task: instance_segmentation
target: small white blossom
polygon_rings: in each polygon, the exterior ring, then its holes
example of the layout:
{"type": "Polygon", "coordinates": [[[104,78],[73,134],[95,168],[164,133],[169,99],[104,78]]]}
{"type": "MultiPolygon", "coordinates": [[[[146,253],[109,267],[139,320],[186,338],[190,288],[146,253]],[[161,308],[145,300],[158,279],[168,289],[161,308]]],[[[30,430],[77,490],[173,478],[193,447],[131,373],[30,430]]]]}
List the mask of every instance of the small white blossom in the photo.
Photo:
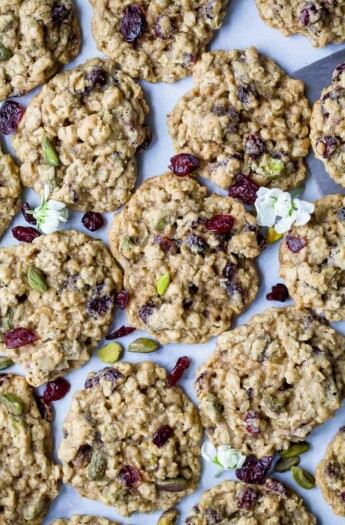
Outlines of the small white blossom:
{"type": "Polygon", "coordinates": [[[48,184],[45,184],[44,190],[44,194],[42,198],[40,206],[34,209],[32,213],[33,217],[36,219],[38,228],[44,233],[47,234],[51,233],[57,230],[60,223],[64,223],[67,222],[69,213],[66,205],[58,201],[51,199],[49,200],[50,189],[48,184]]]}
{"type": "Polygon", "coordinates": [[[202,447],[201,453],[203,458],[207,461],[215,464],[223,470],[233,470],[242,467],[245,461],[246,457],[234,449],[227,445],[222,445],[217,448],[213,446],[213,444],[209,442],[205,442],[202,447]]]}

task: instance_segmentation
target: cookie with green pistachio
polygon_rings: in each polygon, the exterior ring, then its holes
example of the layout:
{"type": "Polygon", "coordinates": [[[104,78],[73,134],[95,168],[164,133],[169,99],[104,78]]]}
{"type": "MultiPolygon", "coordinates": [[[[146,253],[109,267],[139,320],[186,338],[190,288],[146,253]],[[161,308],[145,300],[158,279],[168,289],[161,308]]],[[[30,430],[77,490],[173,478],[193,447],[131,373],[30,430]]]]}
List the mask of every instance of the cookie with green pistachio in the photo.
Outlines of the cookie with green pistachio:
{"type": "Polygon", "coordinates": [[[290,442],[303,442],[314,428],[334,416],[345,396],[345,338],[308,311],[289,308],[272,308],[252,317],[250,321],[234,330],[223,333],[218,339],[216,349],[208,361],[199,368],[196,377],[195,387],[198,398],[202,423],[210,440],[215,446],[227,445],[247,455],[253,454],[260,458],[271,456],[275,451],[288,449],[290,442]]]}
{"type": "Polygon", "coordinates": [[[124,269],[125,287],[129,293],[130,299],[127,308],[127,317],[130,325],[148,331],[161,342],[203,343],[213,336],[219,334],[228,328],[234,316],[244,311],[255,298],[258,287],[258,276],[253,259],[260,254],[261,234],[254,217],[237,201],[217,195],[208,196],[206,188],[190,177],[179,178],[168,173],[162,176],[152,178],[143,183],[121,212],[115,215],[109,236],[111,250],[124,269]]]}
{"type": "Polygon", "coordinates": [[[73,0],[2,0],[0,7],[0,101],[12,96],[20,96],[51,78],[62,65],[66,64],[78,54],[81,42],[79,24],[77,19],[75,5],[73,0]]]}
{"type": "Polygon", "coordinates": [[[14,216],[19,211],[21,200],[20,196],[21,192],[21,185],[19,173],[19,169],[13,160],[11,156],[3,153],[0,145],[0,238],[6,230],[14,216]]]}
{"type": "Polygon", "coordinates": [[[29,383],[36,386],[61,376],[72,370],[80,367],[90,359],[92,351],[107,332],[112,321],[116,295],[122,288],[122,273],[101,241],[93,239],[79,232],[71,230],[38,237],[30,244],[22,244],[0,250],[0,351],[24,367],[29,383]]]}
{"type": "Polygon", "coordinates": [[[135,184],[137,171],[135,154],[138,149],[147,139],[148,129],[143,125],[148,110],[141,87],[129,77],[118,70],[115,63],[95,58],[88,61],[72,69],[55,76],[30,103],[13,139],[13,147],[21,163],[20,172],[23,184],[42,194],[45,184],[49,185],[51,198],[64,203],[69,207],[81,211],[105,212],[114,210],[128,200],[135,184]]]}
{"type": "Polygon", "coordinates": [[[50,503],[58,495],[60,475],[60,467],[50,461],[50,455],[52,451],[52,442],[49,422],[44,419],[40,412],[41,403],[35,397],[33,391],[23,377],[12,374],[0,374],[0,460],[1,466],[0,489],[0,522],[4,525],[41,525],[50,503]]]}
{"type": "Polygon", "coordinates": [[[92,516],[80,515],[76,515],[68,519],[58,519],[54,521],[51,525],[118,525],[114,522],[104,518],[92,516]]]}
{"type": "Polygon", "coordinates": [[[85,390],[77,392],[74,396],[66,419],[63,425],[64,437],[60,444],[59,455],[63,465],[64,482],[72,485],[81,496],[100,501],[115,508],[122,515],[127,516],[137,511],[148,513],[158,509],[167,510],[196,489],[200,475],[200,448],[202,432],[199,418],[196,408],[179,387],[168,387],[166,370],[150,362],[135,364],[120,362],[113,366],[88,375],[85,385],[85,390]]]}

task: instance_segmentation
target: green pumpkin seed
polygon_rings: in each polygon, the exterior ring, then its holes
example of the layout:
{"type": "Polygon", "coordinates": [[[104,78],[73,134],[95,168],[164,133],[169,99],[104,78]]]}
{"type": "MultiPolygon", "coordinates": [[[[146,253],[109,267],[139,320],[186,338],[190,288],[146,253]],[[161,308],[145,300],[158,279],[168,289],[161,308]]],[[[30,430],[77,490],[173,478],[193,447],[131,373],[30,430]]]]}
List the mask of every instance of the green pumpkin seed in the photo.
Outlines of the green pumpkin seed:
{"type": "Polygon", "coordinates": [[[93,480],[101,479],[104,475],[107,467],[107,460],[104,452],[101,448],[93,452],[91,460],[88,471],[88,477],[93,480]]]}
{"type": "Polygon", "coordinates": [[[169,273],[166,273],[158,279],[157,284],[157,291],[158,295],[163,296],[167,290],[169,286],[170,282],[170,278],[169,273]]]}
{"type": "Polygon", "coordinates": [[[0,356],[0,370],[4,370],[14,365],[14,362],[9,358],[4,356],[0,356]]]}
{"type": "Polygon", "coordinates": [[[27,276],[28,282],[30,287],[35,290],[40,292],[43,293],[48,290],[48,286],[43,272],[39,269],[35,267],[31,267],[28,269],[27,276]]]}
{"type": "Polygon", "coordinates": [[[313,475],[299,467],[295,466],[294,465],[291,469],[292,475],[295,482],[301,487],[307,490],[310,490],[315,487],[315,479],[313,475]]]}
{"type": "Polygon", "coordinates": [[[103,362],[105,363],[112,364],[118,361],[121,354],[123,350],[123,347],[118,343],[114,342],[108,344],[100,349],[97,354],[99,359],[103,362]]]}
{"type": "Polygon", "coordinates": [[[159,348],[159,344],[155,341],[147,338],[139,338],[129,344],[128,350],[129,352],[146,353],[150,353],[155,351],[159,348]]]}
{"type": "Polygon", "coordinates": [[[286,450],[280,452],[280,456],[286,458],[298,456],[309,451],[311,445],[307,442],[302,442],[300,443],[296,443],[292,445],[286,450]]]}
{"type": "Polygon", "coordinates": [[[158,489],[164,491],[171,492],[175,493],[184,491],[188,485],[188,481],[184,478],[180,477],[176,477],[178,478],[173,478],[161,480],[157,480],[156,484],[158,489]]]}
{"type": "Polygon", "coordinates": [[[1,44],[0,45],[0,61],[6,61],[10,59],[13,56],[11,51],[7,48],[1,44]]]}
{"type": "Polygon", "coordinates": [[[268,409],[272,412],[276,414],[281,414],[284,410],[284,406],[277,397],[273,395],[268,394],[266,395],[265,395],[263,400],[268,409]]]}
{"type": "Polygon", "coordinates": [[[17,415],[21,415],[23,412],[23,407],[24,405],[22,400],[18,397],[14,395],[10,394],[2,394],[4,395],[0,395],[0,401],[2,402],[6,409],[10,414],[17,415]]]}
{"type": "Polygon", "coordinates": [[[175,525],[179,516],[179,512],[178,511],[174,509],[170,509],[162,514],[157,523],[157,525],[175,525]]]}
{"type": "Polygon", "coordinates": [[[60,161],[57,153],[55,148],[51,142],[46,136],[42,140],[42,146],[44,158],[45,162],[50,166],[55,168],[59,165],[60,161]]]}
{"type": "Polygon", "coordinates": [[[297,456],[293,457],[285,458],[280,458],[275,465],[274,470],[275,471],[280,473],[290,471],[293,466],[297,466],[300,462],[300,458],[297,456]]]}

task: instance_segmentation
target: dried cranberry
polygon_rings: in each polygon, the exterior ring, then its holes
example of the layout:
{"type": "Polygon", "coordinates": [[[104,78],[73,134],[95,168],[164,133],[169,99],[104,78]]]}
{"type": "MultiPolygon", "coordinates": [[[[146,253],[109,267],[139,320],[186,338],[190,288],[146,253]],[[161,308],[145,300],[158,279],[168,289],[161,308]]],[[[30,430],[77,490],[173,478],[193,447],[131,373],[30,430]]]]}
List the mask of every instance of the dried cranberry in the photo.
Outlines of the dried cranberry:
{"type": "Polygon", "coordinates": [[[129,302],[129,300],[130,296],[128,291],[124,289],[117,294],[116,299],[116,303],[119,308],[123,310],[124,309],[126,308],[129,302]]]}
{"type": "Polygon", "coordinates": [[[124,465],[121,470],[119,474],[120,479],[126,487],[130,489],[134,493],[137,485],[141,483],[141,476],[139,470],[138,470],[133,467],[129,465],[124,465]]]}
{"type": "Polygon", "coordinates": [[[67,6],[58,2],[54,2],[52,9],[51,16],[52,21],[55,23],[61,23],[66,20],[68,19],[69,20],[71,14],[71,10],[70,6],[67,6]]]}
{"type": "Polygon", "coordinates": [[[246,487],[238,492],[236,495],[236,500],[239,508],[242,509],[247,509],[251,508],[254,503],[258,498],[258,496],[257,492],[253,489],[249,487],[246,487]]]}
{"type": "Polygon", "coordinates": [[[266,299],[270,301],[274,301],[285,302],[289,297],[289,293],[287,288],[284,284],[280,283],[276,284],[272,288],[271,292],[266,295],[266,299]]]}
{"type": "Polygon", "coordinates": [[[33,242],[33,240],[41,235],[39,231],[37,229],[30,227],[25,227],[20,226],[12,228],[12,233],[14,238],[19,241],[29,243],[33,242]]]}
{"type": "Polygon", "coordinates": [[[123,18],[122,18],[120,31],[123,37],[126,42],[133,43],[145,32],[147,28],[147,24],[145,15],[141,8],[137,4],[133,4],[125,9],[123,13],[123,18]]]}
{"type": "Polygon", "coordinates": [[[345,221],[345,207],[340,208],[337,212],[337,219],[341,221],[345,221]]]}
{"type": "Polygon", "coordinates": [[[268,479],[265,483],[265,488],[270,491],[277,493],[283,496],[287,496],[288,492],[287,488],[281,483],[277,481],[272,479],[268,479]]]}
{"type": "Polygon", "coordinates": [[[123,375],[118,369],[111,367],[110,367],[103,369],[100,373],[101,377],[106,380],[112,383],[117,383],[119,379],[123,377],[123,375]]]}
{"type": "Polygon", "coordinates": [[[67,394],[70,389],[70,385],[65,379],[61,377],[47,383],[44,391],[43,396],[44,401],[48,402],[57,401],[63,398],[67,394]]]}
{"type": "Polygon", "coordinates": [[[1,106],[0,113],[0,133],[7,135],[17,130],[18,125],[24,114],[25,110],[22,106],[16,102],[12,101],[7,101],[1,106]]]}
{"type": "Polygon", "coordinates": [[[106,337],[107,340],[111,340],[120,338],[128,335],[132,333],[136,330],[136,328],[123,326],[113,332],[109,333],[106,337]]]}
{"type": "Polygon", "coordinates": [[[252,435],[258,435],[260,432],[260,426],[259,428],[260,419],[258,415],[254,410],[250,410],[244,415],[245,427],[246,431],[252,435]]]}
{"type": "Polygon", "coordinates": [[[297,253],[301,250],[306,246],[306,241],[302,238],[297,236],[287,235],[286,238],[286,243],[289,250],[294,253],[297,253]]]}
{"type": "Polygon", "coordinates": [[[151,129],[147,127],[145,127],[145,137],[143,141],[138,147],[137,149],[139,153],[140,152],[145,151],[150,145],[152,141],[153,137],[153,135],[151,129]]]}
{"type": "Polygon", "coordinates": [[[167,383],[168,387],[171,387],[175,386],[184,373],[184,372],[190,365],[190,360],[187,356],[183,356],[177,360],[177,362],[174,368],[170,374],[168,378],[167,383]]]}
{"type": "Polygon", "coordinates": [[[243,104],[247,104],[249,100],[250,93],[251,93],[250,89],[248,87],[240,86],[238,89],[238,97],[241,103],[242,102],[243,104]]]}
{"type": "Polygon", "coordinates": [[[232,279],[234,277],[236,270],[236,264],[235,264],[231,262],[227,264],[223,271],[223,274],[224,278],[228,279],[232,279]]]}
{"type": "Polygon", "coordinates": [[[334,71],[333,76],[333,81],[339,81],[342,73],[345,71],[345,63],[341,63],[343,64],[338,65],[334,71]]]}
{"type": "Polygon", "coordinates": [[[87,78],[88,81],[91,85],[91,89],[95,88],[102,87],[106,84],[107,80],[107,76],[106,71],[101,68],[98,67],[93,69],[88,73],[87,78]]]}
{"type": "Polygon", "coordinates": [[[163,425],[156,431],[154,435],[152,440],[155,445],[159,448],[162,448],[168,440],[172,437],[173,433],[173,429],[171,427],[167,425],[163,425]]]}
{"type": "Polygon", "coordinates": [[[141,320],[146,324],[147,324],[149,317],[152,315],[155,308],[154,304],[150,302],[140,307],[138,314],[141,320]]]}
{"type": "Polygon", "coordinates": [[[304,7],[301,11],[299,17],[298,17],[300,22],[305,26],[307,26],[315,23],[320,20],[321,13],[320,12],[312,2],[306,2],[305,6],[304,7]]]}
{"type": "Polygon", "coordinates": [[[29,224],[36,225],[37,223],[36,219],[34,218],[32,214],[27,213],[30,209],[30,204],[29,206],[28,202],[24,202],[21,207],[22,215],[23,213],[24,218],[29,224]]]}
{"type": "Polygon", "coordinates": [[[278,390],[281,392],[284,392],[288,390],[293,388],[293,385],[289,384],[284,378],[284,380],[282,384],[279,388],[278,390]]]}
{"type": "Polygon", "coordinates": [[[245,151],[251,158],[255,159],[261,155],[266,151],[266,147],[265,145],[258,134],[254,134],[249,136],[248,136],[245,143],[245,151]]]}
{"type": "Polygon", "coordinates": [[[188,175],[200,168],[200,162],[196,156],[189,154],[185,153],[181,153],[174,156],[170,159],[171,164],[168,167],[175,175],[183,177],[188,175]]]}
{"type": "Polygon", "coordinates": [[[52,421],[52,415],[53,415],[52,411],[52,407],[50,403],[44,400],[43,396],[41,396],[35,395],[35,399],[37,407],[40,413],[41,417],[47,421],[52,421]]]}
{"type": "Polygon", "coordinates": [[[224,214],[220,214],[213,217],[205,221],[205,228],[210,231],[217,233],[226,233],[231,231],[234,225],[235,219],[230,215],[224,214]]]}
{"type": "Polygon", "coordinates": [[[322,144],[322,157],[328,160],[337,148],[338,146],[338,139],[334,137],[330,136],[324,136],[317,139],[317,145],[322,144]]]}
{"type": "Polygon", "coordinates": [[[345,491],[343,491],[340,495],[340,497],[343,503],[344,502],[345,504],[345,491]]]}
{"type": "Polygon", "coordinates": [[[177,251],[177,247],[175,243],[168,238],[160,235],[156,235],[153,240],[154,244],[158,244],[162,250],[166,253],[171,252],[171,253],[175,253],[177,251]]]}
{"type": "Polygon", "coordinates": [[[246,459],[244,464],[241,468],[236,470],[236,475],[239,480],[247,483],[251,483],[255,484],[262,483],[270,470],[272,462],[272,457],[268,456],[260,459],[253,455],[249,455],[246,459]]]}
{"type": "Polygon", "coordinates": [[[191,251],[195,253],[202,254],[206,252],[207,248],[207,243],[199,236],[195,234],[191,233],[192,234],[189,234],[186,240],[186,245],[191,251]]]}
{"type": "Polygon", "coordinates": [[[257,192],[259,188],[257,184],[248,176],[242,174],[238,174],[233,185],[229,187],[228,193],[230,197],[236,198],[240,200],[244,203],[252,206],[255,202],[257,197],[257,192]]]}
{"type": "Polygon", "coordinates": [[[103,217],[100,213],[92,212],[89,212],[85,213],[82,219],[82,223],[86,229],[93,232],[99,230],[104,225],[104,221],[103,217]]]}
{"type": "Polygon", "coordinates": [[[91,377],[86,380],[84,385],[85,389],[88,389],[96,387],[98,384],[99,386],[99,377],[97,374],[91,377]]]}
{"type": "Polygon", "coordinates": [[[89,316],[93,317],[102,316],[106,314],[110,310],[111,310],[115,303],[115,299],[114,295],[106,296],[102,296],[94,295],[90,300],[87,305],[87,312],[89,316]]]}
{"type": "Polygon", "coordinates": [[[6,332],[4,336],[5,345],[7,349],[15,349],[34,342],[40,338],[31,331],[25,328],[20,327],[18,328],[12,329],[6,332]]]}

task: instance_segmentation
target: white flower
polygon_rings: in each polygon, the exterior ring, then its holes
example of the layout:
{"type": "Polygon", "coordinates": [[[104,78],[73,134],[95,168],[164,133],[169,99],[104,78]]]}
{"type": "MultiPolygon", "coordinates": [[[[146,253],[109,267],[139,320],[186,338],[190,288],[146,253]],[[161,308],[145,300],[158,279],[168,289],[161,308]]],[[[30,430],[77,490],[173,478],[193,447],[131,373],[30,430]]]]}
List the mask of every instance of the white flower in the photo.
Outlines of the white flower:
{"type": "Polygon", "coordinates": [[[201,452],[202,456],[206,461],[214,463],[222,469],[233,470],[242,467],[245,461],[246,457],[234,449],[227,445],[220,445],[217,450],[211,442],[205,442],[202,447],[201,452]]]}
{"type": "Polygon", "coordinates": [[[69,213],[68,210],[64,204],[53,199],[49,200],[50,189],[48,184],[45,184],[44,190],[44,194],[42,198],[40,206],[34,209],[32,213],[33,217],[36,219],[38,228],[44,233],[48,234],[56,231],[59,226],[58,224],[67,222],[69,213]]]}

